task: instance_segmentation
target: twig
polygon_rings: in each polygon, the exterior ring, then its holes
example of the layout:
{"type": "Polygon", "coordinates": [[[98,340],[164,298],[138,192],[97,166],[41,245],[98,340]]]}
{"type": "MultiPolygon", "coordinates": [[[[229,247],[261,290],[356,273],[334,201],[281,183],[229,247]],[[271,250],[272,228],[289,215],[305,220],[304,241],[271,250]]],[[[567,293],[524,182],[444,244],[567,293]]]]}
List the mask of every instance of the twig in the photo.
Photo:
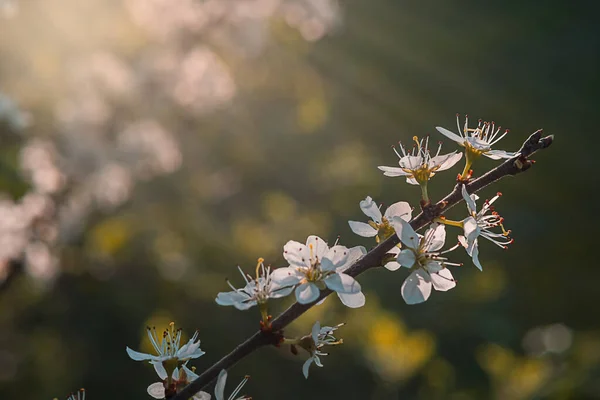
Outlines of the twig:
{"type": "MultiPolygon", "coordinates": [[[[318,300],[310,304],[294,304],[272,321],[272,332],[258,331],[228,354],[208,369],[171,399],[176,400],[187,400],[214,380],[222,369],[228,369],[249,354],[259,348],[266,345],[277,345],[279,336],[275,333],[280,331],[320,301],[332,293],[329,289],[321,290],[318,300]]],[[[542,137],[542,130],[538,130],[525,141],[519,151],[519,155],[506,161],[480,177],[466,184],[467,192],[473,193],[508,175],[516,175],[529,169],[534,162],[528,158],[537,151],[549,147],[553,141],[553,135],[542,137]]],[[[452,192],[437,203],[424,208],[410,223],[414,230],[422,228],[432,222],[434,218],[438,217],[445,211],[463,200],[461,190],[462,182],[455,186],[452,192]]],[[[385,254],[400,242],[397,235],[392,235],[353,264],[345,273],[354,277],[369,269],[379,267],[385,254]]]]}

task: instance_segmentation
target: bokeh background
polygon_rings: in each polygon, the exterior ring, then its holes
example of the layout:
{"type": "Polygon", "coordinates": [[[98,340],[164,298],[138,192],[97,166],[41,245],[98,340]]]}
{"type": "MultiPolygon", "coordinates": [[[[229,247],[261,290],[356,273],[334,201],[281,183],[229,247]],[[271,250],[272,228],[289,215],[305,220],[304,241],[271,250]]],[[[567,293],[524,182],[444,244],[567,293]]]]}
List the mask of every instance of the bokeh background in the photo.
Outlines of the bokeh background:
{"type": "MultiPolygon", "coordinates": [[[[419,190],[398,179],[384,177],[375,167],[398,161],[389,146],[418,134],[444,140],[434,129],[437,124],[455,130],[455,112],[498,122],[512,131],[498,147],[514,151],[538,127],[556,136],[555,146],[535,157],[539,162],[523,176],[506,179],[482,192],[483,198],[505,192],[497,206],[516,240],[507,252],[487,242],[481,244],[483,272],[476,271],[462,250],[452,256],[466,265],[454,273],[460,284],[450,292],[433,294],[425,305],[407,307],[399,294],[406,272],[371,271],[360,277],[368,302],[362,310],[348,310],[332,297],[289,327],[288,336],[308,333],[315,319],[325,324],[349,323],[339,331],[344,340],[305,381],[300,370],[306,354],[294,356],[286,349],[263,349],[232,368],[230,388],[245,374],[253,376],[244,391],[257,399],[575,399],[600,398],[600,340],[596,208],[598,79],[600,34],[594,2],[331,0],[0,0],[0,399],[60,399],[83,385],[90,400],[147,399],[146,386],[156,380],[152,367],[127,359],[125,346],[149,351],[145,326],[163,326],[173,320],[189,334],[198,329],[206,355],[192,364],[202,371],[257,329],[257,310],[242,312],[214,304],[215,293],[226,290],[225,277],[240,285],[237,264],[251,273],[259,256],[276,266],[283,265],[282,246],[289,239],[303,241],[310,233],[348,245],[375,244],[351,234],[346,220],[363,218],[357,203],[368,194],[386,205],[404,199],[417,207],[419,190]]],[[[452,188],[459,166],[435,177],[429,188],[435,200],[452,188]]],[[[477,176],[497,163],[484,159],[475,165],[477,176]]],[[[291,298],[275,303],[273,313],[284,310],[291,298]]],[[[449,217],[462,218],[463,205],[451,209],[449,217]]]]}

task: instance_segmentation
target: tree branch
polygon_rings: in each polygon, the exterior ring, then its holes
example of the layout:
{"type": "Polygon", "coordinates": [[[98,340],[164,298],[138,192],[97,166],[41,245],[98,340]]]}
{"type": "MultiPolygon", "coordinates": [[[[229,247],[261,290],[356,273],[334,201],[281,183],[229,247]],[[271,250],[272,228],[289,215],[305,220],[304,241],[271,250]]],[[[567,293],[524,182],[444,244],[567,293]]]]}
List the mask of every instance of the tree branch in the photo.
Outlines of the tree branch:
{"type": "MultiPolygon", "coordinates": [[[[332,293],[329,289],[321,290],[319,298],[311,304],[294,304],[272,321],[272,332],[258,331],[228,354],[208,369],[171,399],[176,400],[183,400],[188,399],[215,380],[222,369],[228,369],[246,356],[262,346],[269,345],[277,345],[280,336],[275,333],[280,331],[320,301],[332,293]]],[[[467,191],[472,194],[504,177],[510,175],[514,176],[529,169],[535,163],[528,158],[539,150],[549,147],[553,141],[553,135],[542,137],[541,129],[531,135],[523,144],[519,151],[519,155],[506,161],[480,177],[466,184],[467,191]]],[[[458,183],[451,193],[434,205],[425,206],[422,212],[413,219],[410,223],[413,228],[417,230],[429,224],[447,210],[463,200],[461,190],[462,183],[458,183]]],[[[392,235],[353,264],[345,273],[355,277],[367,270],[381,266],[382,260],[386,253],[399,243],[398,235],[392,235]]]]}

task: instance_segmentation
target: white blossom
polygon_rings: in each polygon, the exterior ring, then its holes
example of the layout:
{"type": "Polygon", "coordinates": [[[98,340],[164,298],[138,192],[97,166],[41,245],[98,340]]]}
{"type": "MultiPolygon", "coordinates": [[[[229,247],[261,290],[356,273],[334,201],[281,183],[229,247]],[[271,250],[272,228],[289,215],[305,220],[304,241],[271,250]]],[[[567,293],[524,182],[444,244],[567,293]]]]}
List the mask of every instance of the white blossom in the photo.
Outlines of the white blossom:
{"type": "Polygon", "coordinates": [[[360,284],[351,276],[342,272],[348,265],[349,248],[338,245],[329,248],[326,242],[317,236],[309,236],[307,240],[306,245],[295,241],[289,241],[284,247],[284,257],[291,266],[275,269],[271,275],[272,281],[281,286],[296,286],[295,293],[298,302],[302,304],[308,304],[317,300],[321,290],[326,287],[340,294],[357,294],[361,292],[360,284]]]}
{"type": "Polygon", "coordinates": [[[294,289],[293,285],[287,286],[281,286],[272,280],[270,267],[264,267],[264,260],[260,258],[257,265],[255,279],[244,273],[239,266],[238,268],[244,279],[246,284],[243,288],[237,289],[227,281],[229,285],[233,290],[229,292],[219,292],[216,299],[217,304],[224,306],[233,306],[240,310],[246,310],[258,304],[264,304],[270,299],[280,298],[289,295],[294,289]]]}
{"type": "MultiPolygon", "coordinates": [[[[216,400],[225,400],[225,395],[224,393],[227,376],[227,372],[224,368],[219,374],[217,382],[215,388],[215,396],[216,400]]],[[[239,393],[247,382],[250,377],[246,375],[242,381],[238,385],[227,399],[228,400],[243,400],[250,399],[250,397],[244,395],[236,398],[239,393]]],[[[207,398],[210,399],[210,396],[207,398]]]]}
{"type": "Polygon", "coordinates": [[[434,224],[422,235],[417,234],[409,223],[399,218],[394,218],[392,224],[404,247],[398,254],[397,261],[403,267],[410,268],[412,272],[403,283],[401,290],[402,296],[407,304],[417,304],[426,301],[430,296],[432,287],[439,291],[446,291],[455,287],[456,283],[451,273],[446,267],[461,264],[449,263],[441,254],[454,250],[456,246],[444,252],[438,252],[444,246],[446,233],[444,225],[434,224]]]}
{"type": "MultiPolygon", "coordinates": [[[[176,369],[177,373],[174,373],[175,378],[178,382],[180,384],[186,385],[191,382],[198,378],[197,374],[191,370],[184,364],[181,368],[185,373],[180,373],[178,368],[176,369]]],[[[156,399],[165,399],[165,386],[164,382],[157,382],[148,386],[147,393],[151,396],[156,399]]],[[[200,391],[193,396],[191,400],[210,400],[211,398],[210,394],[200,391]]]]}
{"type": "Polygon", "coordinates": [[[386,209],[385,214],[382,215],[380,208],[369,195],[366,198],[359,203],[361,209],[365,215],[371,218],[367,223],[355,221],[348,221],[351,230],[357,235],[365,237],[376,237],[377,242],[385,239],[394,233],[393,227],[390,224],[390,220],[394,217],[399,217],[409,222],[412,217],[412,210],[410,206],[407,202],[398,202],[391,205],[386,209]]]}
{"type": "Polygon", "coordinates": [[[195,359],[205,354],[200,348],[200,341],[198,338],[198,331],[195,332],[190,340],[181,347],[180,342],[182,334],[181,329],[175,330],[173,321],[171,322],[169,328],[164,331],[162,338],[159,339],[155,328],[147,328],[148,337],[157,354],[151,354],[143,353],[132,350],[127,346],[126,350],[129,356],[136,361],[149,361],[154,367],[159,377],[164,380],[169,376],[164,366],[167,362],[173,366],[172,378],[178,379],[178,368],[179,363],[185,363],[191,359],[195,359]]]}
{"type": "Polygon", "coordinates": [[[501,127],[496,127],[495,123],[484,122],[480,119],[476,128],[468,128],[468,116],[465,117],[464,127],[461,130],[460,123],[460,118],[457,113],[457,121],[458,135],[442,127],[435,127],[439,132],[464,147],[465,147],[468,159],[474,156],[482,155],[495,160],[515,157],[518,153],[501,150],[492,150],[492,146],[501,140],[509,131],[507,130],[501,133],[501,127]]]}
{"type": "Polygon", "coordinates": [[[323,367],[319,356],[324,356],[329,354],[322,352],[322,347],[336,345],[344,343],[342,339],[337,340],[333,334],[339,327],[344,325],[343,323],[332,327],[325,326],[321,328],[319,320],[313,325],[311,335],[301,339],[300,346],[309,352],[310,356],[303,365],[303,373],[306,379],[308,379],[309,369],[312,363],[315,363],[318,367],[323,367]]]}
{"type": "Polygon", "coordinates": [[[429,136],[420,140],[414,135],[413,140],[416,144],[411,151],[399,143],[400,153],[393,147],[396,154],[399,158],[399,168],[395,167],[379,166],[378,168],[383,171],[385,176],[395,177],[404,176],[409,184],[416,185],[426,185],[428,180],[438,172],[446,170],[455,165],[462,158],[462,153],[453,152],[445,155],[440,155],[442,145],[440,141],[436,154],[432,157],[428,147],[429,136]]]}
{"type": "Polygon", "coordinates": [[[459,241],[464,247],[478,269],[482,271],[482,266],[479,260],[478,239],[480,236],[490,241],[500,247],[506,249],[508,244],[512,243],[513,239],[508,238],[510,231],[505,230],[503,224],[503,219],[497,212],[493,211],[493,203],[502,195],[499,193],[484,204],[481,210],[477,213],[476,202],[479,197],[475,194],[469,195],[464,185],[462,187],[462,194],[467,206],[470,215],[461,222],[464,230],[464,236],[459,236],[459,241]],[[490,229],[500,227],[502,232],[494,232],[490,229]],[[492,210],[491,214],[487,213],[492,210]]]}

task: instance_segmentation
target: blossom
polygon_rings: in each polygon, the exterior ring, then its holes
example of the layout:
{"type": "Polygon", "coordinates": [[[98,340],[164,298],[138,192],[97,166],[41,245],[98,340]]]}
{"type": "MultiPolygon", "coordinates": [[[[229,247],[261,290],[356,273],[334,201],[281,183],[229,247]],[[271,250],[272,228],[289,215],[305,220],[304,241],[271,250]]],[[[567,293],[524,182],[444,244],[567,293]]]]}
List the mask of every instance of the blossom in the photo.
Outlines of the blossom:
{"type": "Polygon", "coordinates": [[[69,400],[85,400],[85,389],[82,388],[77,391],[77,393],[71,393],[71,395],[66,399],[69,400]]]}
{"type": "MultiPolygon", "coordinates": [[[[225,400],[225,396],[224,393],[227,376],[227,372],[224,368],[219,374],[217,382],[215,388],[215,394],[216,400],[225,400]]],[[[248,400],[252,398],[244,395],[239,397],[235,398],[239,393],[247,382],[250,376],[246,375],[242,381],[238,385],[227,399],[228,400],[248,400]]],[[[207,398],[210,399],[210,396],[207,398]]]]}
{"type": "Polygon", "coordinates": [[[195,332],[190,340],[181,347],[180,344],[182,333],[181,329],[175,330],[173,321],[171,322],[168,329],[165,330],[160,341],[155,328],[147,328],[148,337],[157,354],[157,355],[143,353],[132,350],[127,346],[126,350],[129,356],[136,361],[149,361],[154,367],[159,377],[163,380],[172,377],[177,380],[178,368],[179,364],[185,363],[191,359],[195,359],[205,354],[200,348],[200,341],[198,338],[198,331],[195,332]],[[165,366],[172,372],[168,373],[165,366]]]}
{"type": "Polygon", "coordinates": [[[394,217],[399,217],[408,221],[412,218],[412,210],[409,204],[405,202],[398,202],[391,205],[387,208],[383,216],[380,209],[369,195],[364,200],[360,201],[360,207],[364,214],[372,219],[367,223],[355,221],[348,221],[351,230],[357,235],[365,237],[375,237],[378,243],[390,236],[395,232],[390,224],[390,220],[394,217]]]}
{"type": "Polygon", "coordinates": [[[462,158],[462,153],[453,152],[445,155],[439,155],[442,145],[440,141],[436,155],[432,157],[428,145],[429,137],[420,140],[414,135],[413,140],[416,144],[411,151],[407,149],[399,142],[400,153],[393,147],[396,154],[399,158],[399,168],[395,167],[379,166],[378,168],[383,171],[385,176],[395,177],[400,176],[405,176],[408,183],[414,185],[426,185],[427,181],[438,172],[446,170],[455,165],[462,158]]]}
{"type": "Polygon", "coordinates": [[[518,153],[512,152],[508,152],[501,150],[492,150],[491,147],[502,139],[510,131],[507,129],[501,134],[501,127],[496,128],[495,122],[485,122],[480,119],[476,128],[468,128],[468,116],[465,117],[465,122],[462,131],[460,125],[460,117],[457,113],[457,121],[458,135],[442,127],[436,127],[437,131],[466,148],[468,157],[470,152],[478,155],[482,155],[495,160],[515,157],[518,153]]]}
{"type": "Polygon", "coordinates": [[[478,246],[478,237],[480,236],[505,249],[514,241],[508,238],[510,231],[506,231],[502,223],[503,219],[497,212],[493,211],[493,203],[502,195],[499,193],[490,200],[485,202],[481,210],[477,213],[476,202],[479,197],[475,194],[469,195],[464,185],[462,187],[462,194],[467,206],[470,215],[461,222],[464,229],[464,236],[459,236],[459,241],[464,247],[478,269],[482,271],[482,266],[478,258],[479,253],[478,246]],[[490,231],[496,227],[501,227],[502,233],[490,231]],[[490,210],[491,214],[487,215],[490,210]]]}
{"type": "Polygon", "coordinates": [[[309,372],[309,368],[313,362],[319,367],[323,367],[321,362],[319,356],[324,356],[329,354],[321,351],[324,346],[338,345],[343,343],[342,339],[337,340],[333,334],[339,327],[344,325],[343,323],[332,327],[325,326],[321,328],[319,320],[313,325],[311,335],[306,336],[301,339],[299,345],[311,354],[310,356],[303,365],[303,373],[306,379],[308,379],[309,372]]]}
{"type": "Polygon", "coordinates": [[[302,304],[308,304],[317,300],[321,290],[326,287],[340,294],[356,294],[361,292],[361,286],[354,278],[340,270],[347,267],[349,249],[343,246],[335,245],[330,248],[324,240],[317,236],[308,236],[306,245],[295,241],[288,241],[284,248],[283,256],[291,266],[275,269],[271,275],[272,281],[281,286],[296,286],[295,293],[298,302],[302,304]]]}
{"type": "Polygon", "coordinates": [[[444,246],[446,233],[444,225],[434,224],[422,235],[417,234],[409,223],[400,218],[393,218],[392,225],[405,248],[398,253],[397,261],[402,267],[410,268],[412,272],[403,283],[401,290],[402,296],[407,304],[417,304],[426,301],[430,296],[432,287],[439,291],[446,291],[455,287],[456,283],[451,273],[446,267],[450,265],[461,265],[449,262],[441,254],[454,250],[456,246],[444,252],[438,252],[444,246]]]}
{"type": "MultiPolygon", "coordinates": [[[[196,373],[191,370],[184,364],[180,369],[175,368],[174,377],[174,382],[172,382],[170,386],[176,391],[177,387],[185,386],[199,377],[196,373]]],[[[148,386],[147,391],[149,395],[156,399],[163,399],[166,397],[165,382],[157,382],[148,386]]],[[[211,398],[210,394],[200,391],[193,396],[191,400],[210,400],[211,398]]]]}
{"type": "Polygon", "coordinates": [[[244,274],[240,267],[238,268],[244,279],[246,284],[243,288],[237,289],[228,282],[233,291],[229,292],[219,292],[216,299],[217,304],[224,306],[228,306],[232,305],[240,310],[246,310],[258,304],[264,304],[271,298],[280,298],[289,295],[293,290],[294,286],[280,286],[272,280],[270,267],[264,267],[264,259],[259,258],[256,270],[256,277],[254,280],[251,276],[244,274]]]}

